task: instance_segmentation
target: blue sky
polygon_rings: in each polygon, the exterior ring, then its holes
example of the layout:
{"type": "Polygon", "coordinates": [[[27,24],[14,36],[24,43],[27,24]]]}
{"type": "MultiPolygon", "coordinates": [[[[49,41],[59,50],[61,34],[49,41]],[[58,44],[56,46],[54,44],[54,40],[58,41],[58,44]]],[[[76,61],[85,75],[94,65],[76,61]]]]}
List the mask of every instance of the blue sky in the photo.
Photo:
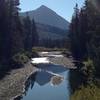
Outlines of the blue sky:
{"type": "Polygon", "coordinates": [[[84,0],[20,0],[20,7],[22,12],[32,10],[34,10],[42,5],[44,5],[50,8],[60,15],[61,16],[67,20],[70,21],[73,13],[73,9],[76,3],[76,1],[79,5],[80,8],[83,4],[84,2],[84,0]]]}

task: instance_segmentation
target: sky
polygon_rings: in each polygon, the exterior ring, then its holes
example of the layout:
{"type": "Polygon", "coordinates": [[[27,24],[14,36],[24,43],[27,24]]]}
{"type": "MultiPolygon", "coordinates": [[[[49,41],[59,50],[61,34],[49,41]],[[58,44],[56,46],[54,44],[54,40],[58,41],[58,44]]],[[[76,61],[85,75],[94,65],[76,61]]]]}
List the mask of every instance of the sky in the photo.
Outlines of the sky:
{"type": "Polygon", "coordinates": [[[78,4],[80,8],[84,3],[84,0],[20,0],[20,4],[21,12],[23,12],[37,9],[39,7],[42,5],[44,5],[53,10],[58,14],[70,22],[70,20],[71,20],[74,9],[72,8],[74,8],[77,1],[78,4]]]}

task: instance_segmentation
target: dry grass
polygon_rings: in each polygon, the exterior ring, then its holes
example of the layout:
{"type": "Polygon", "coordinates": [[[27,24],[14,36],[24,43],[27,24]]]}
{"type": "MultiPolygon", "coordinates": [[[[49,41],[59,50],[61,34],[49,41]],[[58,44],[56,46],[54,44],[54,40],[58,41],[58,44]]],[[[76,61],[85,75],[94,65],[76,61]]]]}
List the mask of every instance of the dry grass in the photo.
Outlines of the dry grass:
{"type": "Polygon", "coordinates": [[[71,96],[71,100],[100,100],[100,88],[93,84],[91,86],[87,86],[87,87],[82,86],[80,89],[75,91],[75,93],[71,96]]]}

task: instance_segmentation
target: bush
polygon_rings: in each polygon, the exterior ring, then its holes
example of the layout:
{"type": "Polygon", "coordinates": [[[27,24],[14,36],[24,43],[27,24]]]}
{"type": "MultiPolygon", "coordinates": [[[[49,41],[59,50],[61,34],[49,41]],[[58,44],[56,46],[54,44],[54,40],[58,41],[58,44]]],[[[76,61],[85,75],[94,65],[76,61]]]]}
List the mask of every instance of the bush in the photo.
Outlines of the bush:
{"type": "Polygon", "coordinates": [[[17,64],[22,65],[28,62],[29,61],[29,57],[23,53],[17,53],[17,54],[13,56],[13,63],[17,64]]]}
{"type": "Polygon", "coordinates": [[[22,52],[24,53],[24,56],[25,54],[28,58],[32,58],[32,53],[27,51],[22,52]]]}
{"type": "Polygon", "coordinates": [[[88,59],[88,60],[84,62],[84,66],[85,65],[82,69],[83,74],[87,77],[87,81],[89,84],[94,80],[94,76],[95,68],[92,60],[90,59],[88,59]]]}
{"type": "Polygon", "coordinates": [[[44,51],[42,52],[46,51],[50,52],[51,51],[62,51],[63,52],[68,51],[64,48],[51,48],[39,47],[33,47],[32,50],[32,52],[40,52],[44,51]]]}
{"type": "Polygon", "coordinates": [[[75,93],[71,96],[71,100],[100,100],[100,88],[98,88],[95,84],[91,84],[91,85],[86,86],[88,87],[81,86],[81,88],[75,91],[75,93]]]}

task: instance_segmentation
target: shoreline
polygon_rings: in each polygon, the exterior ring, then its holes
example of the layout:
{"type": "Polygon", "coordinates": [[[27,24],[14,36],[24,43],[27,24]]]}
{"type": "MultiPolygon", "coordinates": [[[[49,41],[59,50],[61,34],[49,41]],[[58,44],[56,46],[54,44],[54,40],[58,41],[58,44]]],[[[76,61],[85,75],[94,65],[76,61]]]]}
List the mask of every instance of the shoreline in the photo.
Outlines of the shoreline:
{"type": "Polygon", "coordinates": [[[28,78],[37,71],[37,68],[33,66],[29,61],[28,63],[24,65],[24,67],[17,69],[15,69],[10,72],[9,73],[9,74],[5,76],[1,81],[0,79],[0,100],[13,100],[19,96],[21,96],[25,91],[25,84],[28,78]]]}
{"type": "Polygon", "coordinates": [[[13,97],[9,100],[16,100],[18,98],[22,97],[22,96],[25,92],[26,91],[25,88],[26,86],[25,85],[27,81],[31,76],[33,74],[38,71],[37,67],[36,70],[33,70],[26,79],[23,86],[23,90],[22,93],[19,94],[14,97],[13,97]]]}
{"type": "MultiPolygon", "coordinates": [[[[30,76],[36,72],[37,70],[38,72],[38,68],[35,67],[35,65],[31,64],[31,61],[27,63],[24,65],[25,66],[17,69],[15,69],[8,73],[1,81],[0,79],[0,100],[18,100],[22,97],[25,92],[25,85],[27,81],[30,77],[30,76]]],[[[59,58],[60,57],[54,58],[56,57],[48,59],[52,62],[53,62],[53,64],[61,65],[69,69],[76,69],[76,67],[75,67],[72,59],[68,57],[64,57],[66,56],[59,58]]]]}

